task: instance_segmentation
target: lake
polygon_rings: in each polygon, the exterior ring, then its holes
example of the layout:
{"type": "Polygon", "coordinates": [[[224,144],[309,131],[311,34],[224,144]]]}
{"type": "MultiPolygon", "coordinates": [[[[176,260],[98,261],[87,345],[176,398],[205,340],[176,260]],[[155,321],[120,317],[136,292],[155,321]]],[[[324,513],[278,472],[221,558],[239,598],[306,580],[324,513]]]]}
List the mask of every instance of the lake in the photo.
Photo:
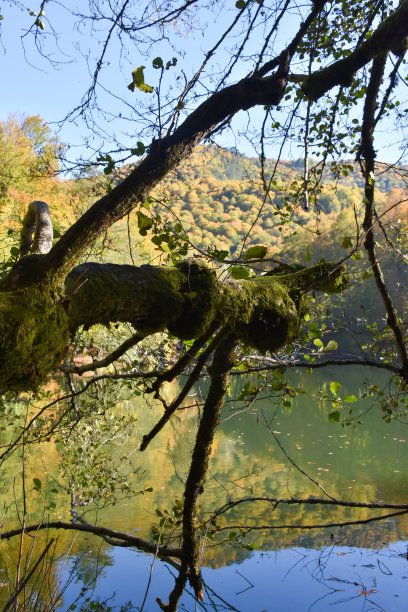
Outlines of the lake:
{"type": "MultiPolygon", "coordinates": [[[[181,610],[239,610],[243,612],[325,611],[334,609],[346,612],[376,610],[405,611],[408,594],[408,515],[366,524],[310,530],[274,528],[281,525],[306,525],[345,522],[385,514],[391,511],[298,505],[274,507],[267,502],[247,502],[230,509],[219,522],[219,526],[234,525],[203,543],[203,575],[206,586],[204,602],[196,605],[191,590],[186,590],[180,605],[181,610]],[[242,538],[240,528],[244,525],[258,527],[242,538]]],[[[332,369],[310,375],[303,373],[291,374],[290,383],[307,391],[308,395],[298,395],[287,409],[273,395],[255,402],[249,408],[233,401],[226,403],[212,453],[209,476],[199,502],[204,518],[228,501],[257,496],[281,497],[326,497],[320,488],[304,475],[304,471],[334,498],[352,501],[406,503],[408,499],[407,462],[408,425],[400,422],[384,423],[383,414],[370,397],[352,404],[354,423],[348,427],[328,419],[332,404],[317,397],[324,381],[340,381],[342,396],[357,394],[368,372],[360,368],[332,369]]],[[[147,538],[160,519],[157,510],[171,518],[175,499],[181,498],[197,424],[197,408],[180,411],[143,454],[136,450],[141,439],[161,414],[160,407],[122,393],[114,412],[128,417],[126,438],[118,434],[108,445],[119,463],[134,466],[127,474],[144,493],[97,510],[86,515],[86,520],[147,538]]],[[[105,610],[158,610],[156,596],[166,601],[174,583],[175,569],[149,555],[125,548],[111,546],[90,535],[65,532],[49,534],[58,538],[55,550],[58,560],[48,572],[49,590],[62,591],[58,610],[105,610]]],[[[69,494],[62,490],[61,447],[50,442],[28,452],[26,463],[28,510],[27,525],[43,514],[47,488],[54,487],[50,517],[69,521],[69,494]],[[32,493],[32,480],[41,474],[41,488],[32,493]]],[[[16,538],[0,550],[0,603],[7,601],[21,540],[16,538]]],[[[5,529],[15,526],[13,497],[21,498],[13,475],[22,470],[16,455],[9,460],[3,483],[5,529]]],[[[388,378],[380,372],[369,371],[370,381],[386,388],[388,378]]],[[[43,548],[44,540],[39,537],[32,558],[43,548]]],[[[80,479],[77,464],[72,463],[72,472],[80,479]]],[[[107,454],[103,460],[107,470],[111,464],[107,454]]],[[[233,391],[242,384],[234,379],[233,391]]],[[[24,541],[24,550],[29,550],[30,542],[24,541]]]]}

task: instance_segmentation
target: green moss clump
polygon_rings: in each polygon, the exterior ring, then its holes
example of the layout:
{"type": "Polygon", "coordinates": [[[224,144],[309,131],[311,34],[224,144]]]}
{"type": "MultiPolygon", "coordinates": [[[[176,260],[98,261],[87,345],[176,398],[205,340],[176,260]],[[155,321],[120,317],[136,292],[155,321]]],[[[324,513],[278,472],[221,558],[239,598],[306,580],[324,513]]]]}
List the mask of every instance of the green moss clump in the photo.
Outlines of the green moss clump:
{"type": "Polygon", "coordinates": [[[44,382],[49,373],[55,371],[66,353],[69,342],[68,318],[62,306],[51,298],[49,290],[38,287],[34,288],[1,294],[0,309],[0,394],[10,390],[19,392],[33,390],[44,382]]]}
{"type": "Polygon", "coordinates": [[[181,272],[184,280],[178,290],[183,299],[183,315],[171,322],[168,326],[168,331],[181,339],[189,339],[198,337],[206,331],[211,323],[215,318],[218,301],[218,289],[215,272],[199,261],[185,260],[177,265],[177,269],[181,272]]]}
{"type": "Polygon", "coordinates": [[[274,351],[287,345],[298,337],[302,320],[308,309],[309,301],[307,293],[312,289],[332,293],[343,291],[347,287],[348,279],[345,266],[331,263],[322,263],[302,270],[295,267],[289,272],[290,267],[278,267],[266,275],[245,281],[228,281],[221,290],[219,309],[225,321],[229,322],[239,339],[245,344],[262,352],[274,351]]]}
{"type": "Polygon", "coordinates": [[[290,292],[279,277],[268,277],[265,281],[257,282],[261,279],[236,282],[231,280],[223,286],[222,293],[222,309],[225,319],[228,320],[237,337],[245,344],[262,352],[268,351],[274,351],[286,345],[298,337],[301,320],[307,311],[308,303],[307,296],[298,291],[290,292]]]}
{"type": "MultiPolygon", "coordinates": [[[[280,275],[282,281],[289,289],[307,291],[316,290],[328,293],[339,293],[345,290],[350,282],[345,264],[338,265],[337,263],[326,262],[314,265],[308,268],[299,269],[292,272],[280,275]]],[[[261,277],[260,280],[265,277],[261,277]]]]}
{"type": "Polygon", "coordinates": [[[73,333],[80,325],[89,326],[99,324],[108,326],[115,321],[130,322],[138,331],[148,334],[167,329],[173,334],[182,339],[195,338],[206,330],[214,317],[217,303],[217,293],[215,273],[202,263],[187,259],[174,267],[158,267],[147,265],[137,268],[125,265],[88,263],[80,265],[71,272],[67,279],[65,289],[71,301],[70,325],[73,333]]]}

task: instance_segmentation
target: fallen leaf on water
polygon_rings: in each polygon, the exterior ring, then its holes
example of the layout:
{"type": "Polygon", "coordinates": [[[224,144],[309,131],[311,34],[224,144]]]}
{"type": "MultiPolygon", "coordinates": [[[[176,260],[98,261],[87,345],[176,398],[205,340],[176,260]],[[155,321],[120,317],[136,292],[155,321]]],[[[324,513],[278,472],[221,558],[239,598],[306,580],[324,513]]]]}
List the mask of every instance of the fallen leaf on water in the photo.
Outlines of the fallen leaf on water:
{"type": "Polygon", "coordinates": [[[360,590],[359,593],[361,595],[368,595],[372,593],[376,593],[378,591],[374,589],[369,589],[371,590],[366,591],[368,590],[360,590]]]}

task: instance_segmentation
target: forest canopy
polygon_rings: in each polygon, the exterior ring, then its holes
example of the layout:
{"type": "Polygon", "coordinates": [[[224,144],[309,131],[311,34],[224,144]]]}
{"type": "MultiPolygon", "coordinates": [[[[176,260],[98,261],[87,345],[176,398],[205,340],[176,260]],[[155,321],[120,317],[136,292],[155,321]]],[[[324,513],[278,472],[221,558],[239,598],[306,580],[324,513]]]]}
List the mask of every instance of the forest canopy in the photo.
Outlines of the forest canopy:
{"type": "MultiPolygon", "coordinates": [[[[388,397],[372,385],[365,391],[378,401],[388,422],[405,414],[407,405],[408,357],[405,287],[407,255],[406,168],[408,2],[310,2],[300,7],[288,0],[283,6],[269,1],[150,3],[92,1],[79,6],[48,0],[35,11],[11,1],[4,11],[4,33],[19,24],[22,30],[22,44],[32,63],[70,75],[69,54],[85,45],[76,58],[88,81],[85,90],[60,119],[60,127],[75,125],[85,134],[78,158],[69,143],[63,146],[40,116],[11,117],[0,125],[3,272],[0,282],[0,391],[6,416],[23,401],[29,408],[3,448],[2,460],[32,444],[79,429],[87,407],[80,403],[105,380],[112,400],[120,387],[161,402],[162,416],[139,437],[138,448],[144,452],[181,409],[198,410],[198,423],[182,500],[178,503],[174,528],[164,538],[161,530],[149,541],[92,524],[82,516],[70,478],[71,521],[48,520],[1,534],[3,540],[32,531],[57,528],[91,532],[114,544],[137,547],[171,563],[178,573],[167,603],[157,599],[162,610],[175,610],[188,582],[197,601],[204,597],[201,569],[201,538],[211,528],[217,535],[217,511],[208,524],[200,515],[199,500],[205,488],[214,438],[223,405],[231,392],[230,377],[257,374],[256,384],[244,382],[238,398],[251,404],[259,393],[276,392],[285,408],[299,392],[284,377],[285,370],[303,367],[311,372],[329,365],[374,367],[390,375],[388,397]],[[187,409],[189,393],[201,378],[209,381],[203,400],[187,409]],[[379,152],[383,130],[393,142],[394,161],[379,152]],[[349,323],[365,330],[352,349],[344,339],[354,332],[349,323]],[[173,400],[165,399],[164,386],[175,380],[181,385],[173,400]],[[63,380],[57,391],[46,388],[51,375],[63,380]],[[235,144],[246,140],[252,155],[241,155],[235,144]]],[[[329,421],[352,424],[355,395],[340,396],[337,381],[331,381],[329,421]]],[[[319,487],[324,496],[318,503],[348,504],[319,487]]],[[[387,500],[369,507],[408,510],[387,500]]],[[[107,499],[109,486],[99,486],[107,499]]],[[[295,502],[310,505],[310,497],[295,502]]]]}

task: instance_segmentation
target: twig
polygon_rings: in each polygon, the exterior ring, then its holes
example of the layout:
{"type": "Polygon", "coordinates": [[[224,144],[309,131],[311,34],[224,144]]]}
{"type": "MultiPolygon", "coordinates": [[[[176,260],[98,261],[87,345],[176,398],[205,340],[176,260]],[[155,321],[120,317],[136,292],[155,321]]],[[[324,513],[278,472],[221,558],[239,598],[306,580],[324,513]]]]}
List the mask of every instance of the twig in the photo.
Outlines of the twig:
{"type": "Polygon", "coordinates": [[[273,431],[264,413],[262,408],[261,411],[265,423],[269,430],[271,434],[274,438],[282,452],[294,467],[301,473],[310,480],[329,498],[335,502],[335,498],[330,495],[324,488],[320,483],[313,478],[299,466],[293,460],[288,454],[281,443],[276,435],[273,431]]]}
{"type": "Polygon", "coordinates": [[[143,340],[147,335],[136,333],[122,343],[113,351],[104,358],[100,360],[78,366],[72,365],[64,365],[60,366],[60,370],[65,373],[75,373],[80,375],[86,372],[106,367],[118,359],[128,350],[143,340]]]}
{"type": "Polygon", "coordinates": [[[51,539],[29,573],[25,576],[21,583],[18,586],[15,593],[13,595],[8,601],[3,608],[1,612],[6,612],[13,605],[22,589],[23,589],[39,565],[54,541],[55,540],[51,539]]]}
{"type": "Polygon", "coordinates": [[[187,395],[198,379],[203,368],[210,356],[216,349],[229,331],[224,327],[213,339],[209,345],[198,358],[197,363],[190,375],[182,390],[169,406],[161,418],[151,430],[148,434],[144,435],[139,450],[144,451],[153,439],[163,428],[177,409],[182,403],[187,395]]]}

